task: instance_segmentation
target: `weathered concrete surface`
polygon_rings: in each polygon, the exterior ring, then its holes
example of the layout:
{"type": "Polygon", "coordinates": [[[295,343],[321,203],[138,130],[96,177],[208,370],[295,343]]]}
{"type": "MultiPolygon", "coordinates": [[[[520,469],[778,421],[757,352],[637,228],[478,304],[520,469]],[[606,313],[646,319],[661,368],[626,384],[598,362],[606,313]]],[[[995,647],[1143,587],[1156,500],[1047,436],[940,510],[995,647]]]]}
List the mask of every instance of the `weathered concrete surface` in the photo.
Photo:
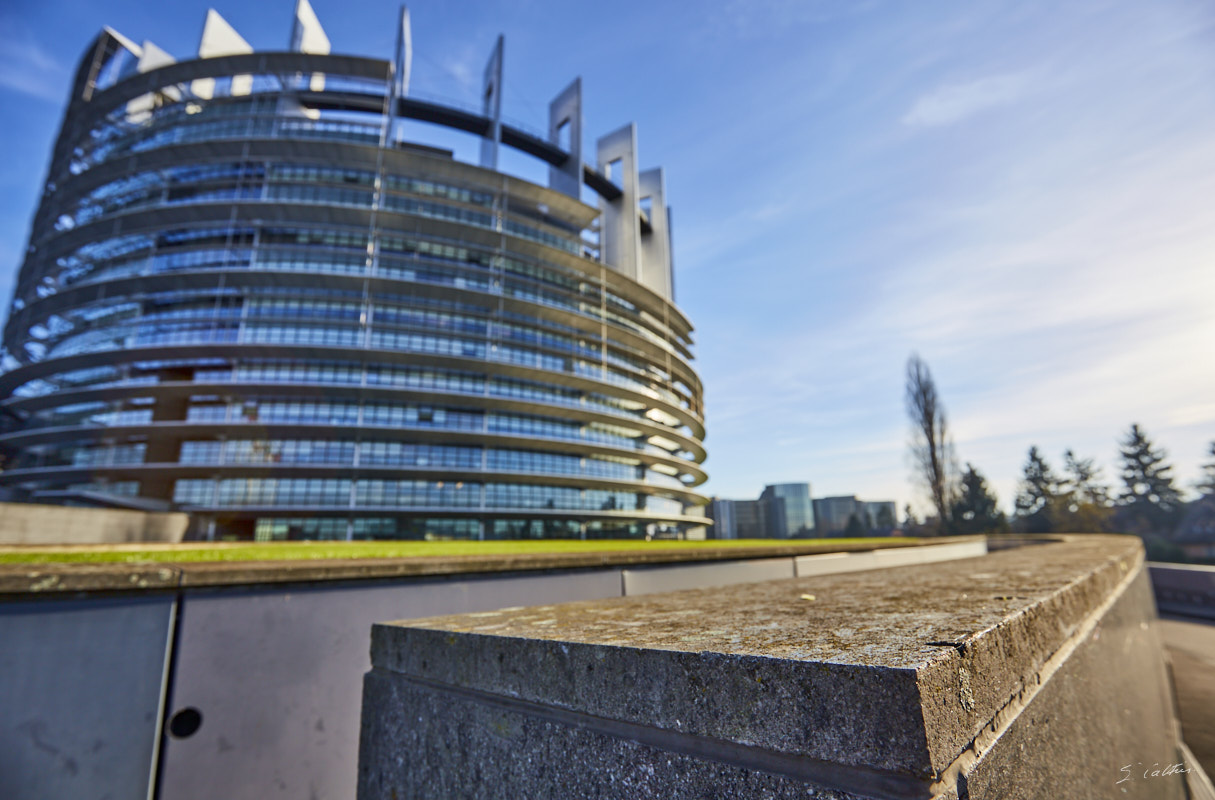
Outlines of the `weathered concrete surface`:
{"type": "Polygon", "coordinates": [[[33,600],[43,598],[60,598],[86,592],[140,592],[177,589],[181,581],[181,570],[173,565],[155,564],[0,564],[0,600],[33,600]]]}
{"type": "Polygon", "coordinates": [[[373,629],[372,664],[365,686],[359,798],[424,797],[438,780],[449,796],[646,797],[691,796],[786,796],[930,797],[934,796],[1002,797],[1001,777],[1042,770],[1055,759],[1069,765],[1041,779],[1055,796],[1182,797],[1185,777],[1176,775],[1112,790],[1120,771],[1108,772],[1106,760],[1157,761],[1176,757],[1177,742],[1138,539],[1090,535],[968,560],[598,602],[569,604],[378,625],[373,629]],[[1134,723],[1134,740],[1117,736],[1072,742],[1056,725],[1032,724],[1062,712],[1087,719],[1076,699],[1122,705],[1115,719],[1134,723]],[[1041,747],[1022,760],[1004,745],[1018,735],[1041,747]],[[1130,677],[1100,667],[1112,647],[1123,655],[1130,677]],[[1105,744],[1109,758],[1091,759],[1105,744]]]}
{"type": "MultiPolygon", "coordinates": [[[[431,557],[159,563],[155,564],[97,563],[0,564],[0,597],[163,588],[192,588],[334,581],[388,580],[404,578],[529,571],[631,567],[784,558],[835,552],[867,553],[876,550],[911,548],[924,553],[936,553],[940,540],[912,540],[890,538],[851,542],[823,542],[693,549],[664,547],[659,543],[641,551],[501,554],[431,557]]],[[[984,537],[966,537],[967,541],[981,543],[984,537]]],[[[222,549],[225,544],[209,544],[205,546],[222,549]]],[[[197,550],[196,542],[185,547],[197,550]]]]}
{"type": "Polygon", "coordinates": [[[374,671],[367,676],[363,716],[379,719],[374,738],[362,740],[361,763],[396,764],[409,775],[401,780],[361,768],[359,798],[490,798],[494,800],[590,798],[770,798],[774,800],[849,800],[857,795],[809,787],[797,777],[756,769],[644,742],[640,738],[603,733],[593,725],[569,724],[448,693],[431,691],[374,671]],[[405,714],[384,714],[385,709],[408,709],[405,714]]]}
{"type": "Polygon", "coordinates": [[[1046,797],[1090,798],[1129,797],[1186,798],[1183,773],[1160,777],[1150,773],[1194,766],[1180,753],[1174,740],[1176,726],[1173,699],[1157,630],[1143,612],[1151,606],[1150,587],[1146,574],[1140,574],[1086,635],[1077,642],[1073,652],[1057,664],[1032,701],[961,780],[970,797],[1033,800],[1046,797]]]}
{"type": "Polygon", "coordinates": [[[159,512],[113,509],[100,509],[21,503],[0,503],[0,544],[37,545],[66,544],[96,544],[142,542],[181,542],[188,524],[188,516],[183,513],[159,512]]]}

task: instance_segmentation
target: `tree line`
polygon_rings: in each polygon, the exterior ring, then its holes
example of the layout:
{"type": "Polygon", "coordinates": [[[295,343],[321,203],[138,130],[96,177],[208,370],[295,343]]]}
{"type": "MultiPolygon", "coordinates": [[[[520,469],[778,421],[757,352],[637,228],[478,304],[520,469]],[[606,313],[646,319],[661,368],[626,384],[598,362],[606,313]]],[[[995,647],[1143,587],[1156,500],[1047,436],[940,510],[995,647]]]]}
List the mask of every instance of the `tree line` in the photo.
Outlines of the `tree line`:
{"type": "MultiPolygon", "coordinates": [[[[1032,533],[1065,532],[1114,532],[1138,534],[1145,537],[1168,536],[1180,523],[1186,507],[1164,450],[1156,446],[1139,424],[1132,424],[1119,443],[1119,486],[1111,487],[1092,458],[1080,458],[1071,449],[1064,451],[1062,469],[1057,472],[1037,446],[1030,446],[1010,519],[999,509],[997,497],[971,462],[960,472],[945,413],[927,364],[913,354],[907,363],[906,404],[913,431],[911,453],[915,475],[933,504],[935,518],[920,523],[907,505],[905,527],[924,534],[972,534],[1013,531],[1032,533]]],[[[1196,486],[1203,497],[1215,497],[1215,440],[1210,445],[1211,461],[1202,466],[1202,476],[1196,486]]]]}

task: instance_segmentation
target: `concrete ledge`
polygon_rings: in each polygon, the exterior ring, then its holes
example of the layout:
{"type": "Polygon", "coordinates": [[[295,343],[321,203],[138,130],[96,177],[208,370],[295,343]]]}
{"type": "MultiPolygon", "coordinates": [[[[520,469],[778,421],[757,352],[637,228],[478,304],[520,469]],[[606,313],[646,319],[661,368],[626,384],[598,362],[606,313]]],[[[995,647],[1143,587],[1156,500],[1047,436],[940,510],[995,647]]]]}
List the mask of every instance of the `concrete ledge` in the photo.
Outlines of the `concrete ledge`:
{"type": "Polygon", "coordinates": [[[1057,543],[943,563],[385,624],[373,628],[372,670],[365,679],[359,789],[360,800],[436,796],[491,797],[971,797],[1185,797],[1185,775],[1145,778],[1115,787],[1124,764],[1176,763],[1180,750],[1140,544],[1134,537],[1094,536],[1058,537],[1057,543]]]}
{"type": "MultiPolygon", "coordinates": [[[[42,595],[72,592],[129,591],[133,588],[158,589],[373,580],[564,569],[631,567],[785,558],[836,552],[861,552],[944,547],[964,541],[983,543],[983,537],[950,538],[945,546],[938,540],[877,539],[861,542],[822,543],[686,549],[665,549],[659,544],[642,551],[394,558],[190,562],[149,564],[93,563],[0,564],[0,595],[15,599],[28,594],[42,595]]],[[[24,548],[23,552],[38,552],[37,548],[24,548]]]]}

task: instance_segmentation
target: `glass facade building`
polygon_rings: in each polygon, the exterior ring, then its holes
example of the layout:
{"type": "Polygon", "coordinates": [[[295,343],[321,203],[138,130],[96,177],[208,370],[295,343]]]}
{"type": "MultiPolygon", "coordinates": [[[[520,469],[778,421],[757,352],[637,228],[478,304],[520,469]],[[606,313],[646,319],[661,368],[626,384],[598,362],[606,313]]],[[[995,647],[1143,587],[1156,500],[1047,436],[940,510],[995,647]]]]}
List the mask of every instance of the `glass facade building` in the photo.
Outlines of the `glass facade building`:
{"type": "Polygon", "coordinates": [[[809,537],[816,529],[815,518],[810,493],[810,486],[806,483],[789,483],[765,486],[759,502],[767,507],[767,525],[768,535],[773,538],[809,537]]]}
{"type": "Polygon", "coordinates": [[[691,364],[691,324],[673,303],[669,226],[661,170],[637,172],[632,125],[599,140],[596,163],[582,162],[580,84],[576,81],[552,103],[548,134],[535,133],[500,116],[501,39],[486,70],[485,107],[474,110],[409,95],[409,19],[404,16],[396,60],[333,55],[306,2],[299,3],[290,52],[255,52],[212,11],[197,58],[177,62],[149,42],[139,47],[108,28],[89,46],[76,74],[4,332],[6,371],[0,378],[7,462],[0,483],[29,500],[189,511],[199,536],[246,538],[498,538],[644,536],[704,525],[702,386],[691,364]],[[419,121],[481,137],[481,163],[464,163],[431,143],[403,139],[401,120],[419,121]],[[551,171],[548,186],[509,176],[497,168],[500,146],[538,159],[551,171]]]}

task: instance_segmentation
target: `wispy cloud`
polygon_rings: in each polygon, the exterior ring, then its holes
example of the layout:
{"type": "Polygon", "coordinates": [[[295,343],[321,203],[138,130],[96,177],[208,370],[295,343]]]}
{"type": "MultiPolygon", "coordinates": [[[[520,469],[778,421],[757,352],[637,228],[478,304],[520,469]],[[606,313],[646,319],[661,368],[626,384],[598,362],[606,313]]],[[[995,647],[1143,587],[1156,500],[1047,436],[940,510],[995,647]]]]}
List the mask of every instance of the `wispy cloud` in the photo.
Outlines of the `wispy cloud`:
{"type": "Polygon", "coordinates": [[[445,59],[442,65],[445,72],[457,81],[462,88],[469,90],[473,89],[477,82],[477,70],[473,60],[472,52],[467,52],[458,57],[452,56],[445,59]]]}
{"type": "Polygon", "coordinates": [[[724,5],[711,10],[706,15],[706,30],[712,35],[747,40],[766,38],[786,33],[792,28],[825,23],[842,18],[866,14],[878,5],[872,0],[853,0],[843,3],[832,0],[730,0],[724,5]]]}
{"type": "Polygon", "coordinates": [[[1029,73],[1023,72],[1013,74],[993,75],[965,82],[948,84],[935,89],[917,99],[902,119],[903,123],[913,127],[934,127],[952,125],[989,109],[1014,103],[1022,97],[1028,85],[1029,73]]]}
{"type": "MultiPolygon", "coordinates": [[[[1215,120],[1159,98],[1161,89],[1129,101],[1078,86],[1036,123],[1018,128],[1018,135],[990,139],[969,154],[964,179],[956,162],[940,162],[942,148],[912,136],[890,144],[904,164],[933,157],[940,170],[901,176],[903,203],[869,219],[866,240],[852,240],[829,261],[819,255],[829,239],[814,237],[805,257],[814,278],[804,294],[805,322],[788,322],[770,313],[756,332],[737,319],[701,321],[702,358],[732,361],[731,375],[710,378],[711,475],[728,483],[715,491],[745,495],[759,479],[811,478],[818,494],[857,491],[907,497],[900,379],[902,362],[913,348],[929,359],[948,405],[963,459],[975,461],[1009,505],[1028,445],[1037,443],[1057,462],[1067,447],[1110,465],[1115,440],[1135,420],[1174,452],[1180,482],[1188,482],[1201,448],[1181,445],[1215,438],[1215,375],[1206,352],[1215,335],[1210,309],[1215,301],[1215,228],[1206,198],[1215,195],[1215,120]],[[856,263],[856,281],[830,276],[831,264],[856,263]],[[1125,110],[1124,124],[1110,126],[1110,106],[1125,110]],[[776,442],[753,459],[754,441],[776,442]],[[938,189],[942,174],[950,178],[949,190],[938,189]]],[[[776,265],[758,263],[749,270],[776,273],[776,265]]],[[[762,295],[755,302],[770,306],[776,299],[762,295]]]]}
{"type": "Polygon", "coordinates": [[[0,87],[48,102],[62,103],[66,92],[67,68],[56,60],[40,45],[36,42],[30,32],[6,20],[0,20],[0,87]]]}

